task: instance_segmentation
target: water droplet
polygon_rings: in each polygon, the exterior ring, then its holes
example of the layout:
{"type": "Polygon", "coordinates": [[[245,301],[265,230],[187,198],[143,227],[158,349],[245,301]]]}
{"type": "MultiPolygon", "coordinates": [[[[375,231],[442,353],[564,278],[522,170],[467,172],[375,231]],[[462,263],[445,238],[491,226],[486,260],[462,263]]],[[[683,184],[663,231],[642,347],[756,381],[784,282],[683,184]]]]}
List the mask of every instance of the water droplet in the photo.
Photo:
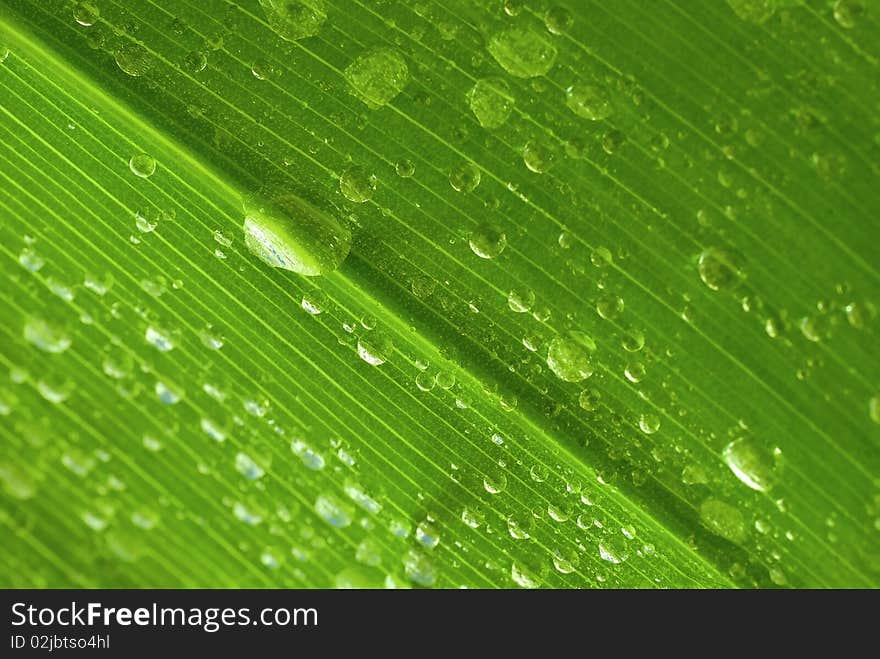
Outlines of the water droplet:
{"type": "Polygon", "coordinates": [[[506,122],[510,115],[515,104],[515,100],[505,79],[495,77],[479,79],[468,93],[467,98],[471,110],[482,127],[489,129],[498,128],[506,122]]]}
{"type": "Polygon", "coordinates": [[[433,549],[440,543],[440,536],[439,532],[435,526],[429,522],[426,521],[421,523],[416,527],[415,536],[416,540],[429,549],[433,549]]]}
{"type": "Polygon", "coordinates": [[[597,313],[604,319],[610,320],[616,318],[624,309],[624,302],[622,298],[612,294],[602,295],[597,301],[596,306],[597,313]]]}
{"type": "Polygon", "coordinates": [[[162,443],[158,439],[153,436],[149,434],[144,434],[142,437],[142,443],[145,449],[151,452],[156,453],[162,449],[162,443]]]}
{"type": "Polygon", "coordinates": [[[80,25],[86,27],[91,27],[97,22],[100,16],[99,10],[95,5],[90,2],[76,2],[73,7],[73,19],[80,25]]]}
{"type": "Polygon", "coordinates": [[[263,516],[257,511],[241,502],[236,502],[233,507],[233,514],[238,520],[250,526],[256,526],[263,522],[263,516]]]}
{"type": "Polygon", "coordinates": [[[259,80],[266,80],[272,76],[274,72],[273,64],[263,59],[258,59],[251,65],[251,72],[253,76],[259,80]]]}
{"type": "Polygon", "coordinates": [[[559,379],[568,382],[580,382],[590,377],[593,373],[593,367],[589,352],[595,349],[595,345],[589,337],[580,333],[573,332],[566,336],[557,336],[551,342],[548,349],[547,365],[559,379]]]}
{"type": "Polygon", "coordinates": [[[637,329],[631,328],[622,336],[622,346],[629,352],[638,352],[645,346],[645,337],[643,332],[637,329]]]}
{"type": "Polygon", "coordinates": [[[543,576],[540,571],[533,568],[532,566],[520,561],[514,561],[511,565],[511,577],[516,584],[523,588],[532,589],[540,588],[543,581],[543,576]]]}
{"type": "Polygon", "coordinates": [[[600,393],[592,389],[585,389],[580,392],[578,400],[580,407],[586,411],[591,412],[597,411],[599,409],[600,401],[600,393]]]}
{"type": "Polygon", "coordinates": [[[201,51],[192,51],[184,58],[183,63],[184,68],[191,73],[201,73],[207,66],[208,60],[206,54],[201,51]]]}
{"type": "Polygon", "coordinates": [[[555,35],[562,35],[569,31],[573,24],[574,20],[570,12],[565,8],[561,6],[553,6],[544,15],[544,22],[546,27],[549,32],[555,35]]]}
{"type": "Polygon", "coordinates": [[[529,170],[535,173],[543,173],[549,170],[553,163],[554,157],[552,151],[541,143],[530,141],[524,146],[522,154],[523,162],[529,170]]]}
{"type": "Polygon", "coordinates": [[[727,3],[737,16],[741,19],[752,23],[759,24],[766,22],[775,13],[775,4],[774,0],[727,0],[727,3]]]}
{"type": "Polygon", "coordinates": [[[200,429],[207,434],[210,438],[219,443],[226,441],[226,433],[221,426],[211,419],[206,417],[200,419],[200,429]]]}
{"type": "Polygon", "coordinates": [[[449,174],[449,181],[451,186],[458,192],[469,193],[476,189],[480,183],[481,179],[481,171],[474,163],[467,161],[461,163],[452,169],[449,174]]]}
{"type": "Polygon", "coordinates": [[[236,470],[249,480],[257,480],[261,478],[265,475],[265,471],[254,459],[244,452],[238,452],[235,457],[235,466],[236,470]]]}
{"type": "Polygon", "coordinates": [[[641,382],[645,377],[647,373],[645,365],[641,362],[632,362],[627,364],[624,371],[625,376],[630,382],[635,383],[641,382]]]}
{"type": "Polygon", "coordinates": [[[400,159],[395,164],[395,171],[397,175],[403,178],[409,178],[413,176],[415,172],[415,165],[410,159],[400,159]]]}
{"type": "Polygon", "coordinates": [[[437,373],[435,380],[436,384],[442,389],[447,390],[451,389],[455,383],[455,377],[453,373],[449,372],[442,371],[437,373]]]}
{"type": "Polygon", "coordinates": [[[31,317],[25,323],[23,331],[23,335],[26,340],[37,348],[46,352],[58,354],[67,350],[72,345],[72,340],[63,329],[53,326],[43,319],[36,317],[31,317]]]}
{"type": "Polygon", "coordinates": [[[507,477],[505,473],[499,469],[496,469],[484,476],[483,482],[484,488],[488,493],[493,495],[502,493],[507,488],[507,477]]]}
{"type": "Polygon", "coordinates": [[[116,63],[123,72],[131,76],[136,77],[142,76],[149,72],[152,66],[152,57],[149,51],[143,46],[137,43],[131,41],[127,41],[116,50],[114,55],[116,63]]]}
{"type": "Polygon", "coordinates": [[[362,509],[373,515],[378,514],[382,509],[382,504],[361,485],[351,481],[347,481],[344,486],[344,490],[347,496],[362,509]]]}
{"type": "Polygon", "coordinates": [[[19,263],[31,272],[36,272],[43,268],[45,264],[45,260],[31,247],[24,247],[19,255],[19,263]]]}
{"type": "Polygon", "coordinates": [[[356,203],[363,203],[369,201],[373,196],[375,192],[377,184],[377,178],[362,167],[358,166],[351,166],[340,177],[339,182],[340,190],[345,197],[349,200],[356,203]]]}
{"type": "Polygon", "coordinates": [[[301,308],[311,315],[320,315],[324,310],[328,302],[327,297],[320,291],[317,290],[304,293],[301,299],[301,308]]]}
{"type": "Polygon", "coordinates": [[[579,82],[566,88],[566,105],[577,116],[593,121],[599,121],[608,118],[612,112],[612,106],[603,87],[598,84],[579,82]]]}
{"type": "Polygon", "coordinates": [[[285,194],[271,200],[249,197],[244,200],[245,219],[244,223],[245,243],[250,251],[269,265],[286,269],[308,276],[318,276],[335,270],[348,255],[351,244],[351,233],[332,217],[303,200],[291,194],[285,194]]]}
{"type": "Polygon", "coordinates": [[[870,420],[875,423],[880,424],[880,393],[870,398],[868,402],[868,412],[870,420]]]}
{"type": "Polygon", "coordinates": [[[626,142],[626,137],[624,133],[617,129],[613,129],[606,132],[603,136],[601,144],[604,152],[609,155],[613,155],[626,142]]]}
{"type": "Polygon", "coordinates": [[[164,404],[171,405],[176,404],[183,398],[183,393],[178,387],[160,380],[155,383],[155,392],[159,400],[164,404]]]}
{"type": "Polygon", "coordinates": [[[565,550],[558,548],[553,551],[553,564],[557,571],[563,574],[569,574],[575,572],[579,566],[580,558],[576,550],[565,550]]]}
{"type": "Polygon", "coordinates": [[[516,27],[507,27],[489,38],[488,49],[491,55],[505,71],[516,77],[527,78],[545,75],[554,65],[557,53],[556,48],[542,35],[528,28],[516,27]]]}
{"type": "Polygon", "coordinates": [[[747,534],[746,525],[742,513],[736,508],[718,499],[710,498],[702,503],[699,510],[701,520],[708,530],[721,537],[736,543],[744,541],[747,534]]]}
{"type": "Polygon", "coordinates": [[[430,560],[423,554],[414,550],[410,550],[404,557],[404,570],[408,578],[419,585],[427,587],[433,586],[437,578],[436,570],[430,560]]]}
{"type": "Polygon", "coordinates": [[[498,257],[504,250],[507,244],[506,234],[496,225],[487,223],[482,223],[476,227],[469,237],[469,245],[474,254],[484,259],[492,259],[498,257]]]}
{"type": "Polygon", "coordinates": [[[485,513],[478,509],[477,508],[465,507],[461,514],[461,520],[469,527],[473,529],[477,529],[485,523],[485,513]]]}
{"type": "Polygon", "coordinates": [[[702,252],[698,259],[698,270],[700,278],[706,286],[715,291],[729,288],[737,284],[745,276],[739,264],[739,258],[726,250],[714,247],[710,247],[702,252]]]}
{"type": "Polygon", "coordinates": [[[360,358],[367,363],[374,366],[380,365],[386,362],[393,352],[394,348],[393,343],[388,336],[380,332],[373,332],[368,335],[363,336],[358,339],[357,346],[357,351],[360,358]]]}
{"type": "Polygon", "coordinates": [[[722,457],[727,465],[740,481],[752,489],[763,492],[772,488],[778,478],[776,474],[778,455],[764,450],[752,437],[741,437],[730,442],[722,451],[722,457]]]}
{"type": "Polygon", "coordinates": [[[148,343],[153,346],[161,352],[167,352],[172,350],[175,346],[173,339],[169,333],[159,328],[150,325],[145,332],[145,338],[148,343]]]}
{"type": "Polygon", "coordinates": [[[418,389],[424,392],[429,392],[434,388],[436,381],[436,375],[427,371],[423,371],[418,373],[415,379],[415,382],[418,389]]]}
{"type": "Polygon", "coordinates": [[[46,376],[37,381],[37,392],[47,401],[53,404],[60,404],[67,400],[73,388],[73,383],[69,380],[60,376],[46,376]]]}
{"type": "Polygon", "coordinates": [[[847,29],[851,29],[855,27],[860,17],[864,12],[864,6],[857,0],[837,0],[833,7],[833,16],[836,22],[842,27],[847,29]]]}
{"type": "Polygon", "coordinates": [[[615,550],[617,549],[607,543],[601,542],[598,545],[599,554],[601,559],[613,564],[621,564],[626,558],[615,550]]]}
{"type": "Polygon", "coordinates": [[[641,431],[646,434],[650,435],[656,433],[659,429],[662,421],[658,415],[651,413],[644,413],[640,415],[638,424],[641,431]]]}
{"type": "Polygon", "coordinates": [[[396,50],[389,48],[375,48],[362,54],[346,68],[344,74],[355,95],[372,109],[379,108],[394,99],[405,87],[409,78],[409,71],[404,57],[396,50]]]}
{"type": "Polygon", "coordinates": [[[316,35],[320,30],[327,18],[325,0],[259,0],[266,14],[268,24],[279,36],[288,41],[295,41],[316,35]]]}
{"type": "Polygon", "coordinates": [[[314,510],[322,519],[332,526],[339,528],[344,528],[349,526],[352,522],[353,510],[351,506],[334,495],[319,495],[315,501],[314,510]]]}
{"type": "Polygon", "coordinates": [[[611,264],[613,261],[613,256],[608,248],[600,246],[592,250],[590,256],[591,263],[596,267],[604,267],[611,264]]]}
{"type": "MultiPolygon", "coordinates": [[[[148,178],[154,174],[156,169],[156,162],[154,158],[144,153],[132,155],[129,161],[129,167],[131,172],[137,176],[143,178],[148,178]]],[[[138,213],[139,218],[142,215],[138,213]]]]}
{"type": "Polygon", "coordinates": [[[516,313],[525,313],[531,310],[535,302],[536,298],[534,291],[528,289],[518,288],[510,291],[507,299],[509,308],[516,313]]]}
{"type": "Polygon", "coordinates": [[[218,350],[222,348],[225,342],[222,336],[209,324],[199,332],[199,338],[202,345],[211,350],[218,350]]]}
{"type": "Polygon", "coordinates": [[[290,447],[292,452],[300,458],[306,467],[314,471],[318,471],[324,468],[325,464],[325,460],[323,456],[312,448],[311,446],[301,439],[296,438],[291,441],[290,447]]]}

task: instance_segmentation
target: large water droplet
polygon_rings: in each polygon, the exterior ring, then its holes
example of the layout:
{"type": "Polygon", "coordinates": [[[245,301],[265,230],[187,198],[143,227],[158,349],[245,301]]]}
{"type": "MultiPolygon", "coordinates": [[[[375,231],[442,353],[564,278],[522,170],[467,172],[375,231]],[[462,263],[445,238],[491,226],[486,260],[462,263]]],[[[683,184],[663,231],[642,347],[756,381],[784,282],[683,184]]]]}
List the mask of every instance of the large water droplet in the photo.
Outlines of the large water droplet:
{"type": "Polygon", "coordinates": [[[555,62],[557,52],[555,47],[542,35],[530,29],[518,27],[509,27],[497,33],[490,38],[488,45],[489,52],[502,68],[515,77],[527,78],[545,75],[552,67],[555,62]]]}
{"type": "Polygon", "coordinates": [[[612,107],[606,92],[599,84],[585,83],[580,82],[566,88],[566,104],[569,109],[580,117],[593,121],[599,121],[607,118],[612,112],[612,107]]]}
{"type": "Polygon", "coordinates": [[[424,555],[414,550],[410,550],[404,557],[404,570],[408,578],[419,585],[428,587],[432,586],[436,582],[437,576],[436,570],[430,560],[424,555]]]}
{"type": "Polygon", "coordinates": [[[97,22],[100,16],[99,9],[93,3],[86,1],[75,3],[73,7],[73,16],[75,21],[80,25],[84,27],[91,27],[97,22]]]}
{"type": "Polygon", "coordinates": [[[349,200],[356,203],[363,203],[372,199],[376,189],[377,181],[376,176],[369,173],[365,168],[358,166],[351,166],[340,177],[339,181],[340,189],[343,195],[349,200]]]}
{"type": "Polygon", "coordinates": [[[377,48],[364,52],[346,68],[344,74],[355,95],[371,108],[379,108],[393,99],[403,90],[409,79],[409,71],[404,57],[396,50],[389,48],[377,48]]]}
{"type": "Polygon", "coordinates": [[[330,525],[339,528],[344,528],[350,525],[352,521],[353,513],[352,507],[334,495],[321,495],[317,497],[314,507],[315,512],[330,525]]]}
{"type": "Polygon", "coordinates": [[[449,174],[449,181],[451,186],[457,191],[466,193],[471,192],[477,188],[481,180],[481,171],[474,163],[465,161],[461,163],[453,168],[449,174]]]}
{"type": "Polygon", "coordinates": [[[723,449],[722,456],[725,462],[738,479],[752,489],[763,492],[771,488],[776,482],[777,455],[764,450],[751,437],[742,437],[731,442],[723,449]]]}
{"type": "Polygon", "coordinates": [[[493,259],[500,255],[506,247],[507,241],[506,234],[499,228],[493,224],[486,223],[482,223],[472,232],[469,241],[469,245],[472,251],[478,256],[485,259],[493,259]]]}
{"type": "Polygon", "coordinates": [[[244,198],[245,219],[244,223],[245,243],[249,250],[269,265],[286,269],[308,276],[316,276],[328,273],[338,268],[349,252],[351,244],[351,233],[334,218],[293,194],[285,194],[270,200],[255,196],[244,198]]]}
{"type": "Polygon", "coordinates": [[[29,342],[41,350],[51,353],[61,353],[67,350],[73,342],[64,330],[50,324],[42,318],[32,317],[25,322],[23,333],[24,338],[29,342]]]}
{"type": "Polygon", "coordinates": [[[742,513],[736,508],[718,499],[710,498],[702,503],[699,510],[701,520],[706,527],[713,533],[732,542],[742,542],[746,537],[746,525],[742,513]]]}
{"type": "Polygon", "coordinates": [[[271,28],[282,38],[289,41],[294,41],[316,35],[326,20],[326,3],[322,0],[259,0],[266,14],[267,20],[271,28]]]}
{"type": "Polygon", "coordinates": [[[506,122],[514,106],[515,102],[507,82],[501,78],[493,77],[478,80],[468,93],[468,102],[471,110],[482,127],[492,129],[499,127],[506,122]]]}
{"type": "Polygon", "coordinates": [[[127,41],[118,48],[114,55],[116,63],[121,70],[127,74],[134,77],[142,76],[149,72],[152,66],[152,57],[149,51],[143,46],[135,42],[127,41]]]}
{"type": "Polygon", "coordinates": [[[579,333],[571,333],[567,336],[557,336],[551,342],[548,349],[547,365],[557,377],[567,382],[580,382],[590,377],[593,373],[593,367],[589,352],[595,348],[591,339],[579,333]]]}
{"type": "Polygon", "coordinates": [[[129,167],[132,173],[141,178],[148,178],[154,174],[156,169],[156,163],[155,159],[147,154],[140,153],[132,156],[129,162],[129,167]]]}
{"type": "Polygon", "coordinates": [[[385,363],[392,353],[394,348],[391,339],[386,335],[379,332],[373,332],[368,335],[363,336],[358,339],[357,346],[358,355],[362,360],[371,365],[376,366],[385,363]]]}
{"type": "Polygon", "coordinates": [[[729,251],[720,248],[710,247],[702,252],[698,259],[698,268],[699,276],[706,286],[715,291],[732,287],[745,277],[739,263],[739,258],[729,251]]]}

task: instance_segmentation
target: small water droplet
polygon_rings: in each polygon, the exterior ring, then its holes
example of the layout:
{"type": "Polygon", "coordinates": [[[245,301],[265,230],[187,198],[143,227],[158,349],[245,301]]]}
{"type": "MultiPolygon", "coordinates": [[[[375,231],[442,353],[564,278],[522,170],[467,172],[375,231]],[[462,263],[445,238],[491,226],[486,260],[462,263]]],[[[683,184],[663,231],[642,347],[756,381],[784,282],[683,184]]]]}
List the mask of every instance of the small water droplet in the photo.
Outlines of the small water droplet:
{"type": "Polygon", "coordinates": [[[548,9],[544,15],[544,22],[546,27],[549,32],[555,35],[562,35],[570,30],[574,22],[574,20],[570,12],[564,7],[556,5],[548,9]]]}
{"type": "Polygon", "coordinates": [[[265,475],[265,470],[250,456],[243,452],[238,452],[235,457],[235,466],[236,470],[249,480],[257,480],[261,478],[265,475]]]}
{"type": "Polygon", "coordinates": [[[360,337],[357,343],[357,349],[358,355],[362,360],[371,365],[376,366],[380,365],[386,362],[393,352],[394,348],[393,343],[388,336],[380,332],[371,332],[370,334],[360,337]]]}
{"type": "Polygon", "coordinates": [[[161,352],[168,352],[175,348],[175,343],[171,335],[163,329],[152,326],[149,326],[145,332],[145,338],[147,342],[161,352]]]}
{"type": "Polygon", "coordinates": [[[702,252],[698,259],[698,270],[700,278],[707,287],[714,291],[731,288],[741,281],[745,277],[740,264],[740,259],[731,252],[717,247],[710,247],[702,252]]]}
{"type": "Polygon", "coordinates": [[[19,263],[31,272],[36,272],[43,268],[45,264],[45,260],[31,247],[24,247],[19,255],[19,263]]]}
{"type": "Polygon", "coordinates": [[[186,70],[191,73],[201,73],[207,66],[208,60],[206,54],[201,51],[193,51],[186,55],[183,61],[183,65],[186,70]]]}
{"type": "Polygon", "coordinates": [[[659,429],[662,421],[658,415],[651,413],[644,413],[640,415],[638,424],[641,431],[646,434],[650,435],[656,433],[659,429]]]}
{"type": "Polygon", "coordinates": [[[76,2],[73,7],[73,18],[78,24],[84,27],[91,27],[100,19],[100,11],[92,2],[76,2]]]}
{"type": "Polygon", "coordinates": [[[504,250],[507,244],[506,234],[496,225],[487,223],[482,223],[475,228],[471,234],[469,240],[469,245],[474,254],[484,259],[492,259],[498,257],[504,250]]]}
{"type": "Polygon", "coordinates": [[[377,178],[361,166],[350,166],[340,177],[339,182],[340,190],[346,199],[355,203],[364,203],[372,199],[376,189],[377,183],[377,178]]]}
{"type": "Polygon", "coordinates": [[[526,288],[517,288],[510,291],[507,299],[509,308],[516,313],[525,313],[531,310],[535,302],[536,298],[534,291],[526,288]]]}
{"type": "Polygon", "coordinates": [[[481,179],[481,171],[474,163],[467,161],[461,163],[452,169],[449,174],[449,181],[451,186],[458,192],[469,193],[476,189],[480,183],[481,179]]]}
{"type": "Polygon", "coordinates": [[[155,159],[147,154],[141,153],[131,156],[129,163],[129,167],[131,172],[137,176],[143,178],[148,178],[155,173],[157,165],[155,159]]]}

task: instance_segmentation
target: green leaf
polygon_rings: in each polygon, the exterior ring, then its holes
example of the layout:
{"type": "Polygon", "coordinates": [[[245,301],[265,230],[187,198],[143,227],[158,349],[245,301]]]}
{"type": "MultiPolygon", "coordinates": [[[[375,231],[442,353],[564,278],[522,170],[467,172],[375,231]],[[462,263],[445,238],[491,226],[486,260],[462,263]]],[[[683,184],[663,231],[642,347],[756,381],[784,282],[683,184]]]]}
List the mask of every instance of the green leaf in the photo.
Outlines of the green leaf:
{"type": "Polygon", "coordinates": [[[2,579],[6,586],[216,587],[877,587],[880,583],[880,362],[877,358],[880,177],[880,24],[873,6],[854,1],[684,3],[596,2],[426,2],[3,0],[0,7],[0,188],[2,351],[0,483],[5,544],[2,579]]]}

